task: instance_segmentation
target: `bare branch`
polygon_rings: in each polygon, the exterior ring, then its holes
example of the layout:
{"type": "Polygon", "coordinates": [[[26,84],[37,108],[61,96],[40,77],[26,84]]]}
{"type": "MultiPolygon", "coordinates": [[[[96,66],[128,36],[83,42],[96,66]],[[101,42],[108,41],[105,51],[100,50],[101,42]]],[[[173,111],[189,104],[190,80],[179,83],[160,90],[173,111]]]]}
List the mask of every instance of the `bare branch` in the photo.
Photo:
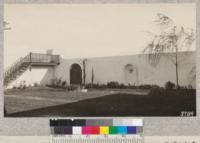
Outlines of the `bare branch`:
{"type": "Polygon", "coordinates": [[[159,26],[162,28],[166,29],[172,26],[174,23],[172,19],[161,13],[158,13],[154,22],[156,22],[158,25],[159,26]]]}

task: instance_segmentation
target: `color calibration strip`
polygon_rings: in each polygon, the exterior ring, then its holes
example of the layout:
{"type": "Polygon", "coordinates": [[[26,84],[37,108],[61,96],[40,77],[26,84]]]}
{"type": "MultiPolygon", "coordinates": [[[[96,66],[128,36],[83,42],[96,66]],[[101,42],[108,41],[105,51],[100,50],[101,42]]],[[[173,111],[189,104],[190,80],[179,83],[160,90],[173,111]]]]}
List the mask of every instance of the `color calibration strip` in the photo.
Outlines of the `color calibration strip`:
{"type": "Polygon", "coordinates": [[[52,119],[54,120],[50,120],[51,134],[51,143],[143,143],[143,121],[140,119],[77,119],[73,120],[59,119],[52,119]]]}
{"type": "Polygon", "coordinates": [[[56,120],[50,120],[51,134],[56,135],[116,135],[121,134],[119,135],[134,134],[142,134],[143,132],[143,124],[142,120],[138,119],[129,119],[105,120],[95,119],[79,120],[81,119],[75,120],[67,120],[60,119],[56,120]]]}
{"type": "Polygon", "coordinates": [[[51,134],[58,135],[90,135],[99,135],[97,134],[104,135],[113,135],[122,134],[120,135],[129,134],[137,134],[142,133],[142,129],[141,127],[131,126],[84,126],[80,127],[55,127],[51,130],[51,134]]]}

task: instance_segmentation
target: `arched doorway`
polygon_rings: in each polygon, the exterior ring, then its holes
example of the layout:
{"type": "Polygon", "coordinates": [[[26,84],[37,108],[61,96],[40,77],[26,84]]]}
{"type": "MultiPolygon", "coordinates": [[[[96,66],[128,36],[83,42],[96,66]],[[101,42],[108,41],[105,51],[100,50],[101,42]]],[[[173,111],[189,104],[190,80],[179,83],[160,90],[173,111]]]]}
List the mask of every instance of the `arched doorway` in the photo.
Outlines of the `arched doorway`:
{"type": "Polygon", "coordinates": [[[79,64],[74,64],[71,66],[70,73],[70,84],[80,84],[78,85],[82,84],[82,72],[81,68],[79,64]]]}

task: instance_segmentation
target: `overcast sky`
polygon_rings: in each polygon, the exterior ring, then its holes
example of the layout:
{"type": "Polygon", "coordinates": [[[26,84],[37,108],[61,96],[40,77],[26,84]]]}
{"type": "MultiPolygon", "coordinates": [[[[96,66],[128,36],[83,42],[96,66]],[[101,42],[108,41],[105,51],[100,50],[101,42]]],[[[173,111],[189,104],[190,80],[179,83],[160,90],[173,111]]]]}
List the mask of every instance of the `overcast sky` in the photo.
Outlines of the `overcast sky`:
{"type": "Polygon", "coordinates": [[[147,32],[154,31],[155,25],[153,21],[158,13],[162,13],[173,19],[176,24],[186,27],[196,29],[196,9],[195,4],[43,4],[39,5],[27,4],[6,4],[4,10],[4,20],[9,23],[10,30],[6,30],[4,36],[4,65],[7,67],[20,57],[24,56],[30,52],[36,52],[45,53],[47,49],[53,49],[55,54],[59,54],[64,58],[98,57],[104,56],[125,55],[136,54],[140,53],[147,44],[149,42],[150,36],[147,32]]]}

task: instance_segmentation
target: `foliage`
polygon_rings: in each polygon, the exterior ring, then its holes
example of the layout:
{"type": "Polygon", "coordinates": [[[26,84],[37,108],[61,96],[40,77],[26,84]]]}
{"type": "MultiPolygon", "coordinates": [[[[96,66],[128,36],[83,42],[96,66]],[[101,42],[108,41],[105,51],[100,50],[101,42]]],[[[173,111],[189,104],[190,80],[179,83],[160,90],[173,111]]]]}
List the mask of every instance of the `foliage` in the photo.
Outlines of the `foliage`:
{"type": "Polygon", "coordinates": [[[34,87],[38,87],[39,85],[36,81],[33,85],[34,87]]]}
{"type": "Polygon", "coordinates": [[[46,86],[56,88],[66,88],[67,84],[67,82],[65,81],[60,80],[62,79],[55,78],[51,80],[51,84],[47,84],[46,86]]]}
{"type": "Polygon", "coordinates": [[[166,90],[170,90],[175,88],[175,84],[173,82],[169,81],[165,83],[165,88],[166,90]]]}
{"type": "Polygon", "coordinates": [[[149,95],[153,96],[152,95],[154,96],[165,95],[165,91],[164,88],[157,86],[155,86],[151,88],[149,94],[149,95]]]}
{"type": "Polygon", "coordinates": [[[92,67],[92,71],[91,82],[91,88],[93,88],[94,80],[94,71],[92,67]]]}
{"type": "Polygon", "coordinates": [[[77,86],[72,85],[68,85],[70,86],[67,86],[67,90],[71,91],[76,90],[77,90],[77,86]]]}
{"type": "Polygon", "coordinates": [[[92,83],[94,84],[90,83],[86,84],[85,88],[90,89],[88,88],[103,89],[108,88],[123,89],[143,89],[147,90],[145,89],[150,89],[158,85],[150,85],[146,84],[142,85],[135,86],[137,85],[126,85],[122,83],[118,83],[117,81],[109,81],[111,82],[107,82],[107,84],[92,83]]]}
{"type": "Polygon", "coordinates": [[[116,81],[110,81],[112,82],[108,82],[107,85],[108,88],[119,88],[119,83],[116,81]]]}
{"type": "Polygon", "coordinates": [[[176,68],[176,81],[177,87],[179,87],[178,80],[178,52],[188,50],[194,42],[195,40],[195,32],[193,29],[187,28],[182,27],[184,26],[178,27],[174,24],[174,23],[172,19],[163,14],[158,13],[155,21],[158,26],[160,27],[160,31],[158,33],[154,34],[153,34],[151,42],[147,45],[143,52],[146,53],[148,53],[149,61],[151,65],[156,66],[159,62],[162,54],[161,53],[171,52],[171,58],[170,58],[174,64],[176,68]]]}
{"type": "Polygon", "coordinates": [[[13,86],[12,89],[17,89],[17,86],[13,86]]]}
{"type": "Polygon", "coordinates": [[[96,89],[103,89],[107,88],[107,85],[103,84],[93,83],[94,84],[90,83],[88,84],[86,84],[85,87],[87,89],[93,88],[96,89]]]}
{"type": "Polygon", "coordinates": [[[145,85],[140,85],[136,88],[141,89],[150,89],[156,85],[143,84],[145,85]]]}
{"type": "Polygon", "coordinates": [[[85,87],[86,81],[86,65],[87,59],[85,59],[82,61],[83,65],[83,84],[85,87]]]}
{"type": "Polygon", "coordinates": [[[195,40],[195,32],[194,30],[189,28],[179,27],[175,26],[173,20],[163,14],[157,14],[156,20],[155,21],[157,25],[161,28],[161,31],[159,33],[155,34],[153,34],[152,40],[146,47],[143,52],[149,54],[149,61],[153,63],[151,64],[157,64],[161,56],[161,54],[159,53],[166,52],[177,52],[183,50],[188,50],[192,44],[195,40]]]}
{"type": "Polygon", "coordinates": [[[26,89],[27,85],[26,86],[26,81],[24,80],[19,82],[21,83],[20,84],[18,88],[21,89],[26,89]]]}
{"type": "Polygon", "coordinates": [[[169,81],[170,82],[166,82],[166,85],[169,87],[164,86],[166,87],[164,88],[157,86],[154,87],[150,89],[149,95],[152,96],[186,96],[195,95],[196,90],[189,87],[180,87],[177,89],[175,89],[175,84],[169,81]]]}
{"type": "Polygon", "coordinates": [[[189,73],[192,79],[193,80],[197,79],[196,78],[196,65],[192,67],[189,73]]]}
{"type": "Polygon", "coordinates": [[[68,84],[67,83],[66,81],[62,81],[62,85],[61,83],[62,87],[64,87],[68,84]]]}

